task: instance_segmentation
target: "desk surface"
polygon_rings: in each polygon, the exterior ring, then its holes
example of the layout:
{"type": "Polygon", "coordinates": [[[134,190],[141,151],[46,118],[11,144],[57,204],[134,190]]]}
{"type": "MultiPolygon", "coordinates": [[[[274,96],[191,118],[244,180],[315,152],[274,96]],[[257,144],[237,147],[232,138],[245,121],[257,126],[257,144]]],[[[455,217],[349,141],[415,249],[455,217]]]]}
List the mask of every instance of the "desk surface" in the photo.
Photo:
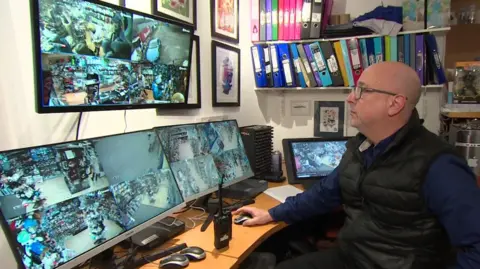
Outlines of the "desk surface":
{"type": "MultiPolygon", "coordinates": [[[[237,259],[230,257],[222,255],[217,255],[207,252],[207,256],[206,256],[205,260],[197,262],[190,262],[187,268],[190,269],[194,269],[215,268],[230,268],[234,267],[237,262],[237,259]]],[[[150,263],[141,267],[141,269],[158,269],[159,267],[158,268],[159,261],[155,261],[155,262],[150,263]]]]}
{"type": "MultiPolygon", "coordinates": [[[[273,234],[287,226],[284,222],[276,223],[272,223],[264,226],[248,227],[233,224],[232,233],[232,239],[227,249],[223,250],[216,250],[214,246],[214,229],[212,223],[204,233],[200,231],[203,221],[197,221],[195,228],[191,229],[169,241],[166,245],[178,244],[185,243],[189,246],[197,246],[203,248],[208,254],[206,260],[196,263],[191,263],[188,268],[216,268],[220,269],[227,268],[235,268],[266,239],[273,234]],[[214,264],[214,267],[210,266],[214,264]]],[[[280,202],[263,193],[256,197],[255,202],[252,206],[267,210],[279,204],[280,202]]],[[[198,211],[191,210],[176,216],[180,219],[186,222],[190,222],[188,218],[199,214],[198,211]]],[[[280,183],[269,183],[269,187],[274,187],[288,184],[287,181],[280,183]]],[[[140,268],[144,269],[157,268],[151,266],[158,266],[153,263],[140,268]]],[[[301,188],[299,185],[295,187],[301,188]]]]}

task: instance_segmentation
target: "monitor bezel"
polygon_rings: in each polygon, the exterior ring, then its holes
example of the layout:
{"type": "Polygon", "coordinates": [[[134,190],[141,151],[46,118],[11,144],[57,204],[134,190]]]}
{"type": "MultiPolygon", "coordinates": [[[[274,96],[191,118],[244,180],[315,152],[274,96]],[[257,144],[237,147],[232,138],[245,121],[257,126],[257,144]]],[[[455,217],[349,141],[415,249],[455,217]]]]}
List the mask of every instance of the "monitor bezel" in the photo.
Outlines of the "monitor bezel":
{"type": "MultiPolygon", "coordinates": [[[[240,128],[236,119],[230,119],[226,120],[220,120],[201,122],[189,123],[174,125],[157,126],[153,128],[155,130],[163,128],[176,127],[180,127],[184,126],[204,124],[211,123],[216,123],[233,121],[236,125],[240,135],[240,128]]],[[[218,185],[217,183],[216,187],[210,188],[193,195],[187,197],[183,197],[183,194],[182,196],[185,202],[187,203],[198,199],[204,196],[212,193],[216,191],[218,191],[218,185]]],[[[234,184],[242,181],[252,177],[245,176],[241,177],[228,182],[222,182],[222,188],[225,188],[234,184]]],[[[251,164],[249,163],[252,171],[252,176],[254,176],[254,172],[252,168],[251,168],[251,164]]],[[[244,146],[244,151],[245,149],[245,144],[244,146]]],[[[170,165],[170,160],[169,163],[170,165]]],[[[178,181],[177,184],[178,186],[178,181]]]]}
{"type": "Polygon", "coordinates": [[[313,143],[318,142],[327,142],[344,141],[348,141],[351,137],[326,138],[315,137],[309,138],[288,138],[282,140],[282,145],[285,158],[285,164],[287,172],[287,179],[289,184],[310,184],[319,181],[326,177],[314,176],[316,177],[307,177],[297,178],[297,172],[294,157],[292,144],[300,142],[309,142],[313,143]]]}
{"type": "Polygon", "coordinates": [[[190,32],[189,56],[188,57],[189,61],[187,69],[188,73],[188,77],[185,98],[185,103],[150,104],[130,105],[109,105],[87,106],[80,105],[70,106],[63,106],[47,107],[43,105],[43,97],[42,58],[39,19],[40,21],[39,6],[39,0],[30,0],[30,5],[32,32],[32,39],[34,63],[34,76],[35,102],[36,112],[40,114],[55,113],[68,113],[83,112],[106,111],[119,110],[142,109],[159,109],[163,110],[174,109],[182,109],[193,108],[188,103],[188,96],[190,88],[190,82],[192,57],[194,29],[192,25],[181,23],[179,21],[130,9],[120,5],[115,5],[104,1],[88,0],[80,0],[125,12],[129,12],[133,14],[176,25],[184,28],[190,32]]]}
{"type": "MultiPolygon", "coordinates": [[[[174,207],[156,216],[145,222],[110,239],[90,250],[55,268],[56,269],[65,269],[72,268],[82,263],[113,246],[141,231],[159,221],[186,207],[185,199],[181,196],[183,201],[174,207]]],[[[2,211],[0,209],[0,224],[3,230],[11,251],[12,251],[16,261],[18,269],[26,269],[23,264],[22,257],[17,248],[21,247],[17,241],[7,222],[7,220],[4,216],[2,211]]],[[[52,147],[58,145],[99,139],[143,132],[153,132],[154,136],[156,134],[154,129],[144,129],[142,130],[116,134],[89,138],[41,145],[5,150],[1,150],[0,154],[8,153],[16,151],[27,150],[42,147],[52,147]]],[[[170,162],[168,164],[176,185],[180,193],[180,188],[171,169],[170,162]]],[[[162,145],[162,152],[164,153],[162,145]]]]}

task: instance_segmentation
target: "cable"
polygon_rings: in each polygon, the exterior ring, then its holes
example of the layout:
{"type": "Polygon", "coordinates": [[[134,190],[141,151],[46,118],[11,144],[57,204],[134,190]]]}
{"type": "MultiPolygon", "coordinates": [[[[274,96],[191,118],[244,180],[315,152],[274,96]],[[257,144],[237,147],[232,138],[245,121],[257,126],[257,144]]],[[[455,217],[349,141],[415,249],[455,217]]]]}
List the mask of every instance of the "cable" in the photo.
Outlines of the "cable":
{"type": "Polygon", "coordinates": [[[157,266],[161,264],[159,263],[157,263],[152,261],[148,259],[146,259],[148,258],[142,255],[142,258],[149,263],[154,265],[158,265],[157,266]]]}
{"type": "Polygon", "coordinates": [[[196,221],[200,221],[205,220],[206,210],[204,208],[191,206],[192,209],[196,209],[201,211],[203,212],[193,217],[186,218],[189,220],[194,224],[190,227],[185,222],[185,226],[190,229],[194,229],[195,228],[197,224],[196,221]]]}
{"type": "Polygon", "coordinates": [[[181,210],[173,213],[175,216],[175,214],[179,214],[184,213],[190,210],[192,205],[195,204],[198,199],[198,198],[192,201],[187,203],[185,207],[181,210]]]}
{"type": "Polygon", "coordinates": [[[126,133],[127,127],[128,126],[127,123],[127,110],[124,110],[124,125],[125,125],[124,129],[124,133],[126,133]]]}
{"type": "Polygon", "coordinates": [[[84,112],[80,112],[78,117],[77,124],[76,135],[76,139],[74,140],[79,140],[80,129],[83,113],[84,112]]]}

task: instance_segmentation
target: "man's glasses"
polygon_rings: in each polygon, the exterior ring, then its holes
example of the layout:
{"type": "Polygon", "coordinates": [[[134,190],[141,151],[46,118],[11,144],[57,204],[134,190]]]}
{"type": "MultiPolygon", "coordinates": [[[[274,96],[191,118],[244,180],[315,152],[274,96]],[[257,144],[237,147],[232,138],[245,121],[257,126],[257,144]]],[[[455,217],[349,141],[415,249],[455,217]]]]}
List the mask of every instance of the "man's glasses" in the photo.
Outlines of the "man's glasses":
{"type": "MultiPolygon", "coordinates": [[[[387,91],[376,89],[365,87],[359,86],[357,86],[353,88],[352,91],[354,94],[355,99],[358,100],[361,98],[363,93],[365,92],[369,92],[385,94],[393,96],[396,96],[400,94],[398,94],[387,91]]],[[[404,95],[405,99],[408,99],[405,97],[404,95]]]]}

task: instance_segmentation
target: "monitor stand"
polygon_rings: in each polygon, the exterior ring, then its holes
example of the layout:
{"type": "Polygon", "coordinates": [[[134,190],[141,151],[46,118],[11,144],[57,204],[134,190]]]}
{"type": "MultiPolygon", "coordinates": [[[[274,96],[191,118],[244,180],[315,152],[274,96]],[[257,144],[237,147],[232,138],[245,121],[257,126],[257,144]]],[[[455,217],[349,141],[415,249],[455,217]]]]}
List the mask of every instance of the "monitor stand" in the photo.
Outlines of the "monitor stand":
{"type": "Polygon", "coordinates": [[[205,195],[197,199],[196,200],[192,205],[193,210],[194,209],[197,208],[201,208],[205,210],[207,213],[208,209],[208,202],[211,197],[212,197],[212,193],[205,195]]]}
{"type": "Polygon", "coordinates": [[[136,269],[144,265],[151,263],[156,263],[158,260],[180,251],[183,249],[187,248],[187,245],[184,243],[179,245],[175,245],[166,249],[160,250],[145,256],[141,254],[139,255],[137,248],[129,249],[128,254],[120,254],[120,257],[114,260],[109,268],[116,269],[136,269]]]}
{"type": "Polygon", "coordinates": [[[171,217],[167,217],[150,226],[137,233],[130,238],[133,244],[138,248],[142,250],[147,250],[155,248],[162,245],[164,243],[185,231],[185,223],[178,219],[171,217]]]}
{"type": "Polygon", "coordinates": [[[234,184],[228,187],[223,189],[223,195],[225,198],[229,198],[241,200],[253,199],[264,191],[268,188],[268,183],[266,180],[254,178],[250,178],[245,180],[244,180],[234,184]]]}

